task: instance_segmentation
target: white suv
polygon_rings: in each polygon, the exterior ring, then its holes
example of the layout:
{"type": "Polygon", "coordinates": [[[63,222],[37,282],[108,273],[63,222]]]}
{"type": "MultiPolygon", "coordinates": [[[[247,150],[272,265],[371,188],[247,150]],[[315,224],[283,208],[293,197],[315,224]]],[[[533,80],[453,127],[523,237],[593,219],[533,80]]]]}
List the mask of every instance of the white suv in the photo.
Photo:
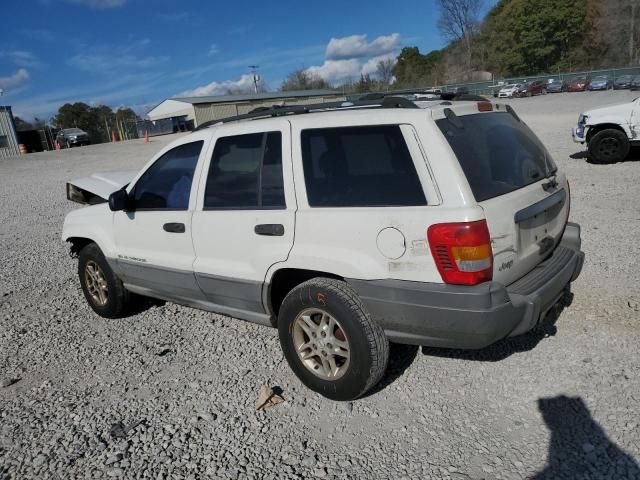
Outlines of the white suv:
{"type": "Polygon", "coordinates": [[[287,362],[306,386],[334,400],[358,398],[381,379],[388,361],[389,342],[445,347],[476,349],[531,330],[558,301],[583,267],[579,225],[569,223],[569,184],[539,140],[508,106],[481,101],[414,102],[389,97],[382,101],[274,109],[225,120],[185,136],[161,150],[137,175],[99,175],[67,185],[67,198],[94,205],[71,212],[65,219],[62,237],[79,257],[79,278],[88,303],[100,316],[124,316],[133,294],[159,298],[277,328],[287,362]]]}
{"type": "Polygon", "coordinates": [[[590,158],[594,163],[613,163],[623,161],[629,153],[631,146],[640,144],[640,98],[636,98],[630,102],[597,108],[584,112],[579,115],[577,127],[572,129],[572,136],[575,143],[587,144],[590,158]]]}

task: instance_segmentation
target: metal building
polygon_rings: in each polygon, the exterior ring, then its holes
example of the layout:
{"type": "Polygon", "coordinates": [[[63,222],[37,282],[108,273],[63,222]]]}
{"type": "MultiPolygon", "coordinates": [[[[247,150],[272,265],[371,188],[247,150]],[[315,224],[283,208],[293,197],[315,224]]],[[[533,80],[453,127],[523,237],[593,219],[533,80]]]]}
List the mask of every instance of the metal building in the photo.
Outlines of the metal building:
{"type": "Polygon", "coordinates": [[[172,98],[164,101],[147,113],[151,120],[184,117],[189,118],[192,109],[196,126],[208,121],[247,113],[252,110],[259,107],[270,107],[274,105],[299,105],[321,103],[346,100],[346,95],[330,90],[307,90],[305,91],[271,92],[254,94],[226,95],[172,98]]]}
{"type": "Polygon", "coordinates": [[[10,106],[0,106],[0,158],[3,158],[20,155],[18,140],[16,132],[14,120],[10,106]]]}

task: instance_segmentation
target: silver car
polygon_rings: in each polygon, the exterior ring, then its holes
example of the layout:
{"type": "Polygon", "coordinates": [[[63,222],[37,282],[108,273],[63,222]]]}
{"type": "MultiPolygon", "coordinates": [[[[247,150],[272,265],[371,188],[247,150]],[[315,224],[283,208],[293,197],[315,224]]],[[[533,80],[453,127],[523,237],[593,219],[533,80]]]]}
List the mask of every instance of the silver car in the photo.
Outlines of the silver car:
{"type": "Polygon", "coordinates": [[[64,148],[70,148],[76,146],[89,145],[91,142],[88,134],[84,131],[78,128],[69,128],[60,130],[57,135],[57,140],[60,146],[64,148]]]}

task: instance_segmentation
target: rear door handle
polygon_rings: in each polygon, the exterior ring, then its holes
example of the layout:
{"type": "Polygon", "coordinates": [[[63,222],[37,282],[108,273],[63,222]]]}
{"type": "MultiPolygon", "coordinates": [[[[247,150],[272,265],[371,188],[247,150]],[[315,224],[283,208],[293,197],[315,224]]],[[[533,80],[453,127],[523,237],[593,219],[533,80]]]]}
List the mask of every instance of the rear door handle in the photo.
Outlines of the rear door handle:
{"type": "Polygon", "coordinates": [[[164,231],[171,233],[184,233],[185,231],[185,227],[184,223],[170,222],[172,223],[165,223],[163,226],[164,231]]]}
{"type": "Polygon", "coordinates": [[[284,226],[281,224],[260,224],[255,226],[254,231],[257,235],[274,236],[284,236],[284,226]]]}

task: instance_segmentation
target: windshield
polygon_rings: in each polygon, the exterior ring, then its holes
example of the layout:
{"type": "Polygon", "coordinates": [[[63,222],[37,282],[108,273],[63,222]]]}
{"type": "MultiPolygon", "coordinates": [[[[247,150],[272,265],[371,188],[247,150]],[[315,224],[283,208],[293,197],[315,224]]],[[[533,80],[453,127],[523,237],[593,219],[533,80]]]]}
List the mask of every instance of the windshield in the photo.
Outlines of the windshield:
{"type": "Polygon", "coordinates": [[[620,77],[617,79],[617,82],[625,82],[631,80],[631,76],[629,75],[625,75],[620,77]]]}
{"type": "Polygon", "coordinates": [[[463,115],[455,118],[455,122],[445,118],[435,122],[449,143],[459,161],[475,197],[479,202],[511,192],[541,180],[554,174],[557,169],[545,147],[526,124],[516,119],[512,114],[505,112],[492,112],[494,113],[463,115]]]}
{"type": "Polygon", "coordinates": [[[595,82],[598,81],[598,82],[601,81],[606,81],[608,80],[607,77],[603,76],[597,76],[599,77],[595,77],[593,81],[595,82]]]}
{"type": "Polygon", "coordinates": [[[81,129],[77,128],[71,128],[69,129],[64,129],[63,131],[64,133],[75,134],[80,134],[84,133],[81,129]]]}

